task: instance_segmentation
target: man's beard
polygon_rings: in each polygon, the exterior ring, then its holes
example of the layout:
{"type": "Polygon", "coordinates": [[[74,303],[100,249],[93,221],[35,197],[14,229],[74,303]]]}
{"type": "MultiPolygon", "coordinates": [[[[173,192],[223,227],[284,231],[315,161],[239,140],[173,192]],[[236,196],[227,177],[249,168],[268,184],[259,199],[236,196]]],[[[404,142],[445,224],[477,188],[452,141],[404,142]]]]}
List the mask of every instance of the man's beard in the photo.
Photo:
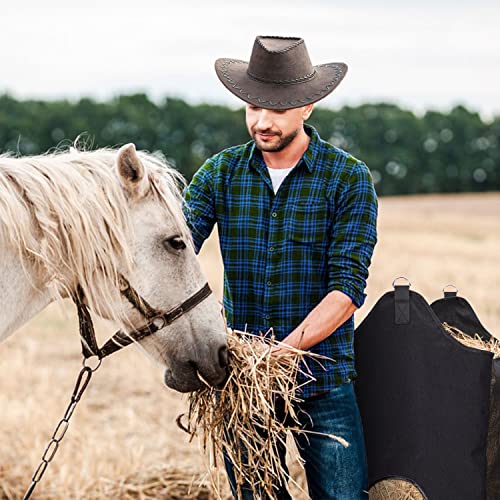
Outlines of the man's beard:
{"type": "MultiPolygon", "coordinates": [[[[278,134],[273,134],[279,138],[278,142],[273,144],[268,144],[260,140],[257,134],[257,132],[253,131],[253,138],[255,142],[257,148],[262,151],[269,152],[277,152],[281,151],[289,145],[294,139],[297,135],[300,129],[296,129],[296,130],[285,136],[278,134]]],[[[269,131],[259,131],[262,133],[266,133],[269,131]]]]}

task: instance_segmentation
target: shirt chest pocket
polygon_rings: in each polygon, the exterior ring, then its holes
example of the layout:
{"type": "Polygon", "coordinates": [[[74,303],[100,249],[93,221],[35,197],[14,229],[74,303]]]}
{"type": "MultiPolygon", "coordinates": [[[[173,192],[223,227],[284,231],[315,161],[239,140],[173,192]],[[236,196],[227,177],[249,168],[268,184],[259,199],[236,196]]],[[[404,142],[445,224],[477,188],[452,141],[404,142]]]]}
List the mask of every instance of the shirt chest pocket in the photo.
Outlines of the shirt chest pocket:
{"type": "Polygon", "coordinates": [[[287,214],[287,219],[285,223],[285,239],[304,244],[326,245],[328,242],[329,213],[327,203],[322,201],[314,202],[295,201],[288,207],[287,214]]]}

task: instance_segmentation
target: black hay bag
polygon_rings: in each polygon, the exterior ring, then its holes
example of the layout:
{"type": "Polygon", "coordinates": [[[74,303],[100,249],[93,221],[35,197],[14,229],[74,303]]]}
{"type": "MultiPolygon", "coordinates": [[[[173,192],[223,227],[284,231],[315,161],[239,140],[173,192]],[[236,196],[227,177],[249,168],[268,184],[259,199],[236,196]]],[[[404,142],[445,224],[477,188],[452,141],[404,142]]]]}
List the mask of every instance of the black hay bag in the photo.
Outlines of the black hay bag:
{"type": "Polygon", "coordinates": [[[354,341],[357,376],[355,380],[355,389],[362,418],[368,461],[369,487],[384,479],[403,479],[416,485],[424,497],[430,500],[500,500],[500,359],[493,359],[493,353],[465,346],[455,339],[443,328],[442,321],[472,336],[477,332],[486,341],[492,337],[482,325],[467,300],[453,292],[445,292],[444,297],[429,305],[422,295],[409,289],[409,285],[395,285],[394,290],[384,294],[355,331],[354,341]]]}

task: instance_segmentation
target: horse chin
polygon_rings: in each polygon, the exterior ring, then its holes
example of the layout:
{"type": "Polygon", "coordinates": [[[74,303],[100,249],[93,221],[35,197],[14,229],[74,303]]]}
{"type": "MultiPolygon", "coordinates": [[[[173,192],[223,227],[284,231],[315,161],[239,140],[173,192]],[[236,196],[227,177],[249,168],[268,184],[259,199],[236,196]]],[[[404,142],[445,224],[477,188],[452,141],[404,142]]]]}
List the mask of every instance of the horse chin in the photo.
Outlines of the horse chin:
{"type": "Polygon", "coordinates": [[[199,389],[202,385],[202,383],[198,377],[196,371],[194,370],[190,373],[183,373],[183,377],[176,377],[171,369],[166,369],[165,371],[164,378],[165,384],[170,388],[179,392],[183,393],[195,391],[199,389]]]}

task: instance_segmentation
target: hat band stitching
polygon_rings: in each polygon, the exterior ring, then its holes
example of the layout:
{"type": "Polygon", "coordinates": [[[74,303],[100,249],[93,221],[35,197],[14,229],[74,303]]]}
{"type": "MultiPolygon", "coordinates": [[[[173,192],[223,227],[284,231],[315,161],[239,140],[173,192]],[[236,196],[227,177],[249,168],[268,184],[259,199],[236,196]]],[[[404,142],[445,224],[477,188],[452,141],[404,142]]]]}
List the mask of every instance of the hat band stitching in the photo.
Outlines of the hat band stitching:
{"type": "Polygon", "coordinates": [[[249,77],[255,80],[266,83],[281,84],[286,84],[291,83],[289,84],[299,83],[310,80],[316,75],[316,70],[313,69],[313,71],[305,76],[289,79],[275,80],[265,79],[258,77],[247,70],[247,73],[249,77]]]}
{"type": "Polygon", "coordinates": [[[227,69],[229,65],[235,63],[246,64],[246,61],[234,60],[228,60],[221,64],[221,73],[234,89],[238,89],[240,93],[245,94],[247,98],[256,100],[260,103],[265,103],[267,102],[271,105],[293,105],[301,103],[306,103],[311,100],[316,96],[321,96],[321,94],[330,90],[334,83],[338,82],[343,73],[342,69],[339,66],[330,64],[323,64],[318,66],[323,67],[334,67],[336,71],[332,81],[326,84],[325,88],[319,90],[310,96],[293,101],[282,101],[274,102],[270,100],[264,99],[258,96],[253,96],[240,87],[230,76],[227,69]]]}
{"type": "MultiPolygon", "coordinates": [[[[279,54],[284,53],[296,47],[304,42],[303,38],[298,38],[293,44],[288,47],[278,50],[271,50],[264,46],[260,38],[262,37],[257,37],[256,40],[257,42],[266,52],[274,54],[279,54]]],[[[292,38],[278,36],[265,36],[261,38],[283,39],[294,39],[292,38]]]]}

